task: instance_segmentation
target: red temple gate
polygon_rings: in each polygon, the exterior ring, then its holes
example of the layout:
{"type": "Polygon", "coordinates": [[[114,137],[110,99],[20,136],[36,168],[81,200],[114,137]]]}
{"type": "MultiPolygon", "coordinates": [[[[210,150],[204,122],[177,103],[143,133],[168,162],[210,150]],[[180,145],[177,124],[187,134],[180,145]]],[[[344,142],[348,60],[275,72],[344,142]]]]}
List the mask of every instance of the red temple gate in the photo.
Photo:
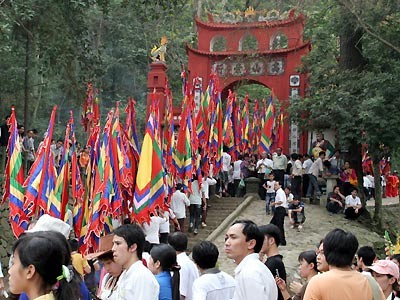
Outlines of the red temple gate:
{"type": "MultiPolygon", "coordinates": [[[[260,84],[272,90],[281,103],[285,116],[290,97],[297,96],[304,97],[306,86],[306,74],[297,71],[301,66],[301,57],[307,54],[310,50],[310,42],[304,42],[303,37],[305,18],[302,14],[295,14],[294,10],[281,15],[277,11],[263,12],[256,12],[250,8],[244,13],[227,13],[223,15],[208,15],[208,22],[203,21],[196,17],[196,23],[198,31],[198,48],[187,45],[189,79],[191,83],[195,77],[201,78],[203,92],[206,89],[212,70],[216,70],[219,75],[223,96],[227,94],[228,89],[234,90],[237,84],[243,82],[260,84]]],[[[285,153],[293,152],[302,153],[307,152],[307,134],[299,135],[297,126],[284,121],[284,132],[285,138],[283,147],[285,153]]]]}

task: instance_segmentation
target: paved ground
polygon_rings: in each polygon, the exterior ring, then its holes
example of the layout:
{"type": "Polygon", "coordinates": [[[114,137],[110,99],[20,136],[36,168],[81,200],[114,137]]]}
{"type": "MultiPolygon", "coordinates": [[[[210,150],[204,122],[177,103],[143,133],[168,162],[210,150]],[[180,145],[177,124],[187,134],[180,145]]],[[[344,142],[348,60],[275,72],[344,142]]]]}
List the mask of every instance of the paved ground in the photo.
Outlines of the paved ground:
{"type": "MultiPolygon", "coordinates": [[[[343,214],[337,215],[329,216],[325,208],[318,205],[306,205],[306,213],[307,219],[302,230],[298,231],[294,229],[290,229],[288,218],[285,219],[285,229],[287,242],[287,246],[281,248],[281,253],[284,257],[284,261],[288,275],[289,281],[299,277],[297,270],[298,265],[297,260],[298,254],[303,251],[314,249],[327,232],[338,227],[352,232],[358,237],[360,245],[371,245],[376,242],[382,242],[383,238],[377,234],[360,225],[357,221],[350,221],[344,218],[343,214]]],[[[251,219],[259,225],[268,224],[272,216],[265,216],[265,206],[264,201],[258,200],[253,200],[249,206],[238,215],[237,219],[251,219]]],[[[214,241],[219,248],[220,254],[219,267],[233,276],[236,265],[231,260],[227,258],[224,252],[224,239],[225,229],[214,241]]],[[[399,203],[398,197],[396,198],[388,198],[383,200],[384,205],[394,205],[399,203]]],[[[373,201],[369,201],[368,206],[373,205],[373,201]]]]}

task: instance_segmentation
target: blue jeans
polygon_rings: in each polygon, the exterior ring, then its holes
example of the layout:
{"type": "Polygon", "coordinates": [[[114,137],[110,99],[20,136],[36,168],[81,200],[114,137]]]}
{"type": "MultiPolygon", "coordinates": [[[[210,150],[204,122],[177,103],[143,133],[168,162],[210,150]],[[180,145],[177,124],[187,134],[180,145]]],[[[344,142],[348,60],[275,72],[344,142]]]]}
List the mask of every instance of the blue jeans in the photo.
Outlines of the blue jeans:
{"type": "MultiPolygon", "coordinates": [[[[269,213],[270,211],[270,206],[271,202],[274,202],[275,201],[275,197],[276,193],[275,192],[273,193],[266,193],[266,212],[269,213]]],[[[272,212],[274,212],[275,208],[276,207],[272,207],[272,212]]]]}
{"type": "Polygon", "coordinates": [[[315,193],[317,197],[321,197],[321,194],[318,183],[317,177],[311,174],[308,174],[309,178],[309,183],[306,195],[306,197],[310,198],[311,197],[315,197],[315,193]]]}

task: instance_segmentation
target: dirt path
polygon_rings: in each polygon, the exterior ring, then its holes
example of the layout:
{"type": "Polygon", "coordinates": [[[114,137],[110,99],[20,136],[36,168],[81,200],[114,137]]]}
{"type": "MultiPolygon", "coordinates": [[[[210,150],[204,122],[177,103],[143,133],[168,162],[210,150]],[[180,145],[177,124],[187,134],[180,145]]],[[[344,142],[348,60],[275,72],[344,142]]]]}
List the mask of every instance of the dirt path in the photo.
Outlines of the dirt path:
{"type": "MultiPolygon", "coordinates": [[[[317,205],[306,205],[306,215],[307,219],[301,231],[291,229],[288,218],[285,219],[285,229],[287,244],[285,247],[280,247],[280,251],[283,256],[288,276],[289,282],[294,278],[298,278],[297,266],[298,266],[297,258],[300,252],[314,249],[321,239],[331,230],[335,228],[341,228],[347,231],[351,231],[357,236],[360,246],[367,245],[372,245],[377,242],[383,242],[383,237],[369,230],[356,221],[350,221],[344,218],[343,214],[337,215],[329,216],[325,208],[317,205]]],[[[268,224],[272,216],[265,216],[265,210],[264,201],[258,200],[254,200],[236,219],[251,219],[259,225],[268,224]]],[[[224,252],[224,241],[225,229],[214,241],[218,247],[220,252],[219,265],[221,270],[225,271],[234,276],[234,270],[236,266],[233,261],[227,258],[224,252]]],[[[398,203],[398,199],[384,199],[385,204],[393,204],[398,203]]]]}

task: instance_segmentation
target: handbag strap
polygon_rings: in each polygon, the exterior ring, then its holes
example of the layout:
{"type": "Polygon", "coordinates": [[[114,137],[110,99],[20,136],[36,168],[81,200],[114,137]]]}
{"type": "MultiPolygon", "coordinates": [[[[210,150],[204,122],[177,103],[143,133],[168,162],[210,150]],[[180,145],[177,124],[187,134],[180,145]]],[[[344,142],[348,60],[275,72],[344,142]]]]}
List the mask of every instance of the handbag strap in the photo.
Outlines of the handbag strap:
{"type": "Polygon", "coordinates": [[[380,289],[378,284],[372,276],[365,275],[368,280],[369,283],[373,293],[373,300],[379,300],[381,299],[380,294],[380,289]]]}

